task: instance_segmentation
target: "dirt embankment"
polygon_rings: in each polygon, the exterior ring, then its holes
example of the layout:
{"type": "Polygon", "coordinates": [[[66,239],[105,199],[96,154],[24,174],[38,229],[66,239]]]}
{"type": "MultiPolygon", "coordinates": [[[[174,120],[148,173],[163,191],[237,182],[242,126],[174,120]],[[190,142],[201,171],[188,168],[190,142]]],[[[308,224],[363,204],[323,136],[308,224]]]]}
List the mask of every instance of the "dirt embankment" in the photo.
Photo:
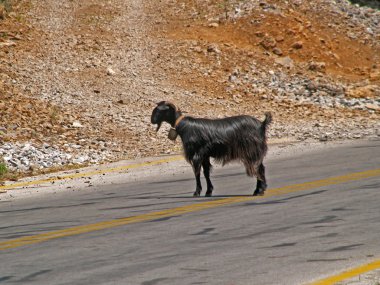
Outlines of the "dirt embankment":
{"type": "Polygon", "coordinates": [[[19,0],[12,11],[0,12],[0,154],[11,168],[25,171],[74,163],[88,163],[176,152],[180,151],[180,142],[173,143],[167,140],[164,132],[157,135],[150,123],[150,114],[155,102],[163,100],[172,100],[191,115],[217,117],[244,113],[261,117],[265,111],[272,111],[275,119],[270,131],[270,139],[313,140],[349,139],[378,135],[380,103],[380,11],[372,8],[355,6],[346,1],[319,0],[315,1],[294,0],[285,2],[281,1],[196,0],[132,1],[112,0],[67,1],[48,0],[32,2],[19,0]]]}

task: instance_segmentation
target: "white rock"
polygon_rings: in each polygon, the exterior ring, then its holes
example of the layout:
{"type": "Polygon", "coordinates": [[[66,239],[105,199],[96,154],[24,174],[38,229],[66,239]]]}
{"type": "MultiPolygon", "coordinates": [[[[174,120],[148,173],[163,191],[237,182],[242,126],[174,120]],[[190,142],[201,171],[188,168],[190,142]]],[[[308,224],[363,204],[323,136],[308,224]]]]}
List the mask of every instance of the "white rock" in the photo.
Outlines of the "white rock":
{"type": "Polygon", "coordinates": [[[207,26],[214,28],[219,27],[219,24],[215,22],[213,23],[211,23],[207,26]]]}
{"type": "Polygon", "coordinates": [[[78,157],[73,160],[73,163],[78,164],[80,164],[86,161],[86,158],[85,158],[81,156],[82,157],[78,157]]]}
{"type": "Polygon", "coordinates": [[[74,121],[72,124],[73,127],[76,128],[83,128],[84,126],[78,121],[74,121]]]}
{"type": "Polygon", "coordinates": [[[110,66],[107,70],[107,75],[111,76],[116,74],[116,73],[110,66]]]}

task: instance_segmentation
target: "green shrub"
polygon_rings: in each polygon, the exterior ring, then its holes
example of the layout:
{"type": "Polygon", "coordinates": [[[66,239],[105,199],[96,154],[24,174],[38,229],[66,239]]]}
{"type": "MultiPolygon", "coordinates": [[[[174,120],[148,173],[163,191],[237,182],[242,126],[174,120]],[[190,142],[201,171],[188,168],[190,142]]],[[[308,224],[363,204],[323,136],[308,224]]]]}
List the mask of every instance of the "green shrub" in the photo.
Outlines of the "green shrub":
{"type": "Polygon", "coordinates": [[[380,10],[380,1],[378,0],[348,0],[353,4],[357,4],[361,6],[371,7],[369,8],[371,8],[380,10]]]}
{"type": "Polygon", "coordinates": [[[0,161],[0,178],[4,176],[8,171],[6,164],[2,161],[2,158],[0,161]]]}
{"type": "Polygon", "coordinates": [[[11,7],[11,4],[9,0],[0,0],[0,5],[2,5],[6,11],[9,11],[11,7]]]}
{"type": "Polygon", "coordinates": [[[13,7],[15,3],[16,5],[16,0],[0,0],[0,4],[7,13],[11,12],[13,10],[12,7],[13,7]]]}

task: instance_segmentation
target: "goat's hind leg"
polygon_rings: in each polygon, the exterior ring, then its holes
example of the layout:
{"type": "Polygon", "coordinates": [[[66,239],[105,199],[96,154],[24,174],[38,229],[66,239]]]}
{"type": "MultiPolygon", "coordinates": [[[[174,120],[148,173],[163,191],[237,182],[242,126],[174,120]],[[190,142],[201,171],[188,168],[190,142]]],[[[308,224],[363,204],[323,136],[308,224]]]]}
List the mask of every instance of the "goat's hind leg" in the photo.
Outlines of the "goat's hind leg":
{"type": "Polygon", "coordinates": [[[195,197],[199,197],[201,193],[202,189],[200,177],[201,167],[201,162],[197,160],[194,160],[192,163],[194,173],[196,180],[196,189],[193,195],[195,197]]]}
{"type": "Polygon", "coordinates": [[[257,175],[257,183],[255,191],[254,190],[253,196],[260,196],[264,195],[265,189],[266,191],[267,185],[265,175],[265,168],[263,164],[264,163],[261,163],[258,168],[257,175]]]}
{"type": "Polygon", "coordinates": [[[212,167],[211,163],[209,158],[206,158],[203,162],[202,164],[205,178],[207,183],[207,191],[205,195],[207,197],[211,197],[212,195],[213,190],[213,186],[210,178],[210,174],[212,167]]]}

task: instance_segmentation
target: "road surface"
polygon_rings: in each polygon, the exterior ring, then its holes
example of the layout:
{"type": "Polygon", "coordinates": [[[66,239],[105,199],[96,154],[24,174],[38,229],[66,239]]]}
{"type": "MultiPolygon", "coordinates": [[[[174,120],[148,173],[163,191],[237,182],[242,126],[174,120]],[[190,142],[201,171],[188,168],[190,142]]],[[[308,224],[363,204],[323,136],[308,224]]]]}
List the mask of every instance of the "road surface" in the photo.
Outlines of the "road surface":
{"type": "Polygon", "coordinates": [[[135,182],[127,181],[58,194],[33,197],[0,202],[0,284],[136,284],[148,285],[163,284],[290,284],[307,284],[313,281],[380,258],[380,140],[372,139],[314,151],[303,152],[290,157],[269,157],[267,163],[269,187],[266,197],[251,198],[254,182],[245,175],[243,167],[234,165],[216,169],[212,175],[215,188],[213,198],[192,198],[195,184],[190,167],[182,174],[164,173],[160,176],[148,177],[135,182]],[[359,172],[364,173],[364,178],[355,174],[359,172]]]}

